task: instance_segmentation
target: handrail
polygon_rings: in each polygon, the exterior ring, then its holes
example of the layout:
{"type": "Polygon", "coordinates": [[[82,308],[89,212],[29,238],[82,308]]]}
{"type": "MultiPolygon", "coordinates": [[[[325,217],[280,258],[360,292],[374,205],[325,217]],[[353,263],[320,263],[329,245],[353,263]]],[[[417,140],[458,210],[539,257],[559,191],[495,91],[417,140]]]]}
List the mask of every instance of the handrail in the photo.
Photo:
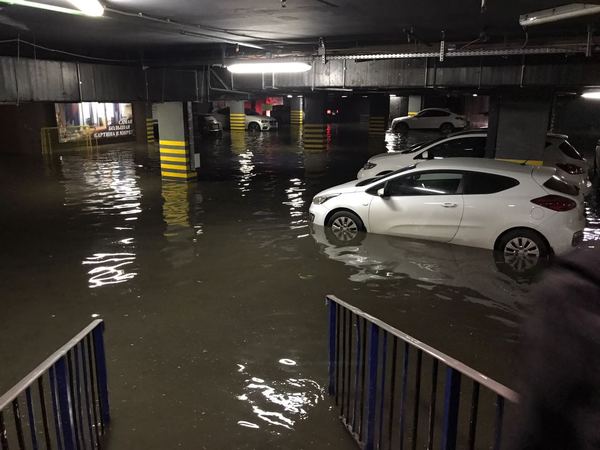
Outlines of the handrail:
{"type": "Polygon", "coordinates": [[[51,355],[2,396],[0,398],[0,411],[5,408],[27,388],[31,385],[52,366],[63,357],[85,337],[94,329],[104,321],[98,318],[80,332],[64,345],[51,355]]]}
{"type": "Polygon", "coordinates": [[[495,393],[514,403],[519,403],[519,394],[500,383],[475,370],[463,363],[443,353],[371,315],[341,300],[333,295],[327,295],[327,299],[340,305],[354,313],[356,315],[376,324],[379,327],[437,359],[438,359],[448,366],[465,375],[495,393]]]}

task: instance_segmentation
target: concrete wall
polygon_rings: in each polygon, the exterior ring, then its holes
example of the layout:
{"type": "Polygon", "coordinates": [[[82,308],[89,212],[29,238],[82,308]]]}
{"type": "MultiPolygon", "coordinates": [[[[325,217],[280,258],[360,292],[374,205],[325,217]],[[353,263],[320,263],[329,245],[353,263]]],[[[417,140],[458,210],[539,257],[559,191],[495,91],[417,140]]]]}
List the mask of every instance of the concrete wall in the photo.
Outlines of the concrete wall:
{"type": "Polygon", "coordinates": [[[19,153],[40,154],[41,150],[40,128],[45,127],[51,127],[56,126],[54,107],[54,103],[23,103],[18,106],[14,105],[0,105],[0,136],[2,136],[2,144],[0,144],[0,153],[19,153]]]}
{"type": "Polygon", "coordinates": [[[569,135],[571,143],[587,156],[593,154],[596,143],[600,137],[600,101],[590,100],[572,96],[570,97],[558,97],[555,108],[556,117],[554,130],[555,132],[569,135]]]}

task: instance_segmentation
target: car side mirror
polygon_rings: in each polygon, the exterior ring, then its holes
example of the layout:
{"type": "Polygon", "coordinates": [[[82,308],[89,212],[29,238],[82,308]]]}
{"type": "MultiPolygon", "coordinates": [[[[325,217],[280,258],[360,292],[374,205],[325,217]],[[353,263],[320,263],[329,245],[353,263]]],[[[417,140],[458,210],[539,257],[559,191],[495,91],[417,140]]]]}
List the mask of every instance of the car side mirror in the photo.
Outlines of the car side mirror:
{"type": "Polygon", "coordinates": [[[390,196],[387,187],[387,182],[383,187],[377,190],[377,195],[382,198],[387,198],[390,196]]]}

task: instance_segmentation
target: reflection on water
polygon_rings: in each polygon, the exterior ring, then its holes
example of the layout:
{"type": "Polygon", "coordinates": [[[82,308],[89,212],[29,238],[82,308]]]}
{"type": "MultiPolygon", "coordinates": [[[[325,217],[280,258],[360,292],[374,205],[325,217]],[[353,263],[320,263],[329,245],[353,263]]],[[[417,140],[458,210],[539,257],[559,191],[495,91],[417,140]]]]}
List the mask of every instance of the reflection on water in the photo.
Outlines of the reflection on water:
{"type": "MultiPolygon", "coordinates": [[[[305,419],[311,409],[324,399],[324,390],[315,380],[291,377],[280,380],[272,380],[268,382],[265,379],[248,375],[245,365],[238,365],[239,373],[250,378],[244,378],[244,392],[236,398],[250,406],[252,414],[259,420],[263,422],[263,426],[270,426],[279,427],[292,430],[297,421],[305,419]]],[[[239,420],[238,425],[253,428],[260,428],[260,422],[245,420],[239,420]]],[[[296,366],[296,362],[292,360],[283,358],[278,363],[290,367],[296,366]]]]}
{"type": "Polygon", "coordinates": [[[142,211],[141,206],[142,194],[136,174],[136,165],[131,153],[110,152],[87,154],[87,158],[77,154],[59,159],[65,193],[65,207],[75,208],[79,214],[88,215],[93,221],[92,226],[108,233],[105,216],[119,216],[123,221],[112,222],[112,229],[121,232],[117,238],[89,256],[85,257],[82,263],[88,270],[90,288],[97,288],[113,284],[124,283],[136,277],[137,273],[135,265],[136,259],[135,239],[132,235],[123,237],[122,232],[134,231],[133,225],[142,211]]]}
{"type": "Polygon", "coordinates": [[[95,266],[88,271],[89,276],[89,284],[91,288],[95,288],[105,286],[111,284],[123,283],[134,278],[138,274],[135,272],[128,272],[124,269],[135,263],[135,253],[111,253],[107,254],[97,253],[92,256],[87,257],[82,264],[88,266],[95,266]]]}

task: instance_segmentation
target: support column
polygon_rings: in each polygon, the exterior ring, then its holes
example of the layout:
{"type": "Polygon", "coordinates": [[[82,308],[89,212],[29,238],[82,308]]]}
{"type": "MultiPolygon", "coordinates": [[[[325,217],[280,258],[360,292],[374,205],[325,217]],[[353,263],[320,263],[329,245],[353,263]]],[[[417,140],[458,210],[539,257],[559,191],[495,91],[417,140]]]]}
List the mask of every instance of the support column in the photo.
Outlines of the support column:
{"type": "Polygon", "coordinates": [[[244,101],[229,101],[230,113],[230,128],[231,132],[243,132],[246,130],[245,119],[245,114],[244,101]]]}
{"type": "Polygon", "coordinates": [[[315,95],[305,98],[305,121],[303,129],[303,134],[304,148],[308,150],[325,150],[327,143],[325,116],[325,97],[322,95],[315,95]]]}
{"type": "Polygon", "coordinates": [[[500,160],[531,165],[542,165],[549,123],[553,97],[551,93],[518,93],[498,94],[491,99],[486,156],[500,160]]]}
{"type": "MultiPolygon", "coordinates": [[[[146,131],[147,143],[150,144],[154,144],[155,142],[155,134],[154,129],[155,125],[157,122],[157,120],[151,117],[146,117],[146,131]]],[[[147,110],[150,114],[150,116],[152,112],[152,108],[147,108],[147,110]]]]}
{"type": "Polygon", "coordinates": [[[408,101],[408,114],[409,116],[413,116],[415,115],[422,110],[423,102],[422,96],[418,95],[410,95],[408,101]]]}
{"type": "Polygon", "coordinates": [[[384,136],[388,126],[390,107],[389,94],[377,94],[369,96],[369,136],[384,136]]]}
{"type": "Polygon", "coordinates": [[[290,100],[290,123],[291,127],[298,127],[302,126],[304,121],[303,102],[303,98],[296,96],[290,100]]]}
{"type": "Polygon", "coordinates": [[[177,102],[170,102],[166,103],[161,103],[156,105],[156,113],[160,128],[160,149],[161,173],[163,180],[176,181],[191,181],[195,179],[197,174],[194,168],[195,166],[193,146],[193,137],[191,115],[191,105],[187,103],[177,102]]]}

